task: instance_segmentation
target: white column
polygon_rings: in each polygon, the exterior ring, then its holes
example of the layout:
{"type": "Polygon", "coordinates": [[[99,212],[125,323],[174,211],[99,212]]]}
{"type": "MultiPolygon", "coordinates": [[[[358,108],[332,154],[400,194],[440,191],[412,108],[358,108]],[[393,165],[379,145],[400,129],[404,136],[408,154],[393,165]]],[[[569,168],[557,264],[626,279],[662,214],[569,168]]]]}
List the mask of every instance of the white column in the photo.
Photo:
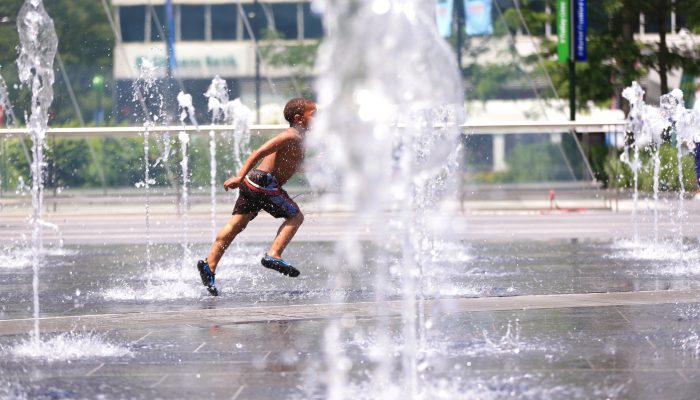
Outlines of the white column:
{"type": "Polygon", "coordinates": [[[497,134],[493,136],[492,149],[493,149],[492,153],[493,167],[494,172],[501,172],[507,170],[507,165],[505,159],[505,134],[497,134]]]}
{"type": "Polygon", "coordinates": [[[151,25],[152,27],[151,18],[151,12],[152,8],[150,7],[146,7],[145,18],[145,42],[151,42],[151,25]]]}
{"type": "Polygon", "coordinates": [[[178,42],[182,40],[182,18],[181,5],[173,5],[173,14],[175,30],[175,41],[179,41],[178,42]]]}
{"type": "Polygon", "coordinates": [[[675,9],[673,9],[671,13],[671,33],[677,33],[677,19],[675,9]]]}
{"type": "Polygon", "coordinates": [[[297,39],[301,40],[304,36],[304,20],[303,7],[303,3],[298,3],[297,6],[297,26],[298,32],[297,39]]]}
{"type": "Polygon", "coordinates": [[[545,12],[547,17],[547,21],[545,24],[545,35],[548,39],[552,34],[552,27],[550,22],[551,12],[551,8],[549,0],[546,3],[545,8],[545,12]]]}
{"type": "Polygon", "coordinates": [[[205,41],[207,41],[208,42],[212,40],[212,14],[211,5],[208,4],[204,6],[205,8],[205,41]]]}

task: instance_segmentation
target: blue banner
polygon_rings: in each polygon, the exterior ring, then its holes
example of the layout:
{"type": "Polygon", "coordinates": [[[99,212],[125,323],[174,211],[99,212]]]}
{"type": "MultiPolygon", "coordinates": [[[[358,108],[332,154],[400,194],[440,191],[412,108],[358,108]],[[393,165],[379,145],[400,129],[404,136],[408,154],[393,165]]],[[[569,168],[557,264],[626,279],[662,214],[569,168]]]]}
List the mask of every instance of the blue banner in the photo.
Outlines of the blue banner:
{"type": "Polygon", "coordinates": [[[466,34],[470,36],[475,35],[489,35],[493,33],[493,26],[491,14],[492,10],[492,0],[464,0],[466,23],[466,34]]]}
{"type": "Polygon", "coordinates": [[[452,29],[453,12],[454,0],[438,0],[436,4],[436,17],[437,27],[439,34],[443,37],[450,37],[452,29]]]}
{"type": "Polygon", "coordinates": [[[586,0],[575,0],[574,18],[575,26],[574,43],[575,61],[587,61],[587,19],[586,0]]]}

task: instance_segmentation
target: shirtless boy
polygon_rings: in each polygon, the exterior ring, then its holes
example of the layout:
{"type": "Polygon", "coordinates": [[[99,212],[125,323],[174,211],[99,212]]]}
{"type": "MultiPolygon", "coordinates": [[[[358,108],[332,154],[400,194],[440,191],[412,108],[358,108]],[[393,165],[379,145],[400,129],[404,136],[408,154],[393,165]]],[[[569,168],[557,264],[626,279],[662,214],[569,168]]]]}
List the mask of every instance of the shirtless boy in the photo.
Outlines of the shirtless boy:
{"type": "Polygon", "coordinates": [[[302,223],[304,218],[299,208],[282,187],[298,169],[304,157],[304,137],[312,122],[317,108],[312,100],[296,98],[289,101],[284,108],[284,117],[290,123],[290,127],[269,140],[251,154],[245,162],[237,175],[229,178],[224,183],[225,190],[239,188],[239,196],[234,208],[232,216],[225,226],[219,231],[206,259],[198,261],[197,266],[202,282],[213,296],[218,296],[218,290],[215,285],[215,273],[219,262],[225,251],[234,239],[258,213],[262,209],[276,218],[285,218],[270,248],[261,261],[262,265],[291,277],[297,277],[301,272],[281,258],[284,250],[302,223]]]}

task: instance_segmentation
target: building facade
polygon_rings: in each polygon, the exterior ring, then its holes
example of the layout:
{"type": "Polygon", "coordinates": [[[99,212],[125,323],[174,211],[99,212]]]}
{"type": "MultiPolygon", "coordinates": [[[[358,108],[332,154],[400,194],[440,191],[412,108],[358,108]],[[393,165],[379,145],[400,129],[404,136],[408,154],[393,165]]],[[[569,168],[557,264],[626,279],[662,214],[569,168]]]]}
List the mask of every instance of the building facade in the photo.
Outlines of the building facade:
{"type": "Polygon", "coordinates": [[[272,65],[263,58],[260,48],[304,43],[311,44],[319,42],[324,33],[320,15],[313,9],[310,0],[174,0],[169,4],[164,0],[113,0],[117,26],[121,36],[114,49],[114,77],[116,84],[117,115],[120,120],[140,120],[139,112],[133,100],[133,82],[139,78],[142,60],[147,59],[156,67],[155,74],[160,81],[168,81],[169,93],[183,90],[192,94],[198,114],[206,122],[206,99],[203,95],[211,81],[217,75],[226,80],[231,98],[240,97],[245,104],[257,111],[259,104],[279,103],[295,93],[290,84],[295,74],[295,66],[272,65]],[[169,58],[169,54],[174,55],[172,62],[169,58]]]}

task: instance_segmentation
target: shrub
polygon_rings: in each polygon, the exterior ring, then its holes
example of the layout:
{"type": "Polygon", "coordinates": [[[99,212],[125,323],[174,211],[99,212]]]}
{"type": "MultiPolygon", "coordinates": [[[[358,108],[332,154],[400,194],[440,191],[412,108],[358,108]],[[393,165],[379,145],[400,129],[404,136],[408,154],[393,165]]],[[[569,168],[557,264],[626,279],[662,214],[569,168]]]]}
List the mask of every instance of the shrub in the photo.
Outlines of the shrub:
{"type": "MultiPolygon", "coordinates": [[[[661,147],[659,153],[660,159],[659,182],[659,190],[663,192],[675,192],[680,190],[679,173],[678,169],[677,150],[673,145],[665,143],[661,147]]],[[[609,156],[604,169],[610,178],[609,187],[634,188],[633,172],[630,167],[620,160],[620,151],[609,156]]],[[[639,152],[640,159],[642,164],[638,176],[638,190],[645,192],[653,192],[654,162],[653,153],[648,149],[639,152]]],[[[698,187],[695,169],[695,163],[693,154],[682,155],[683,183],[687,192],[695,192],[698,187]]]]}

